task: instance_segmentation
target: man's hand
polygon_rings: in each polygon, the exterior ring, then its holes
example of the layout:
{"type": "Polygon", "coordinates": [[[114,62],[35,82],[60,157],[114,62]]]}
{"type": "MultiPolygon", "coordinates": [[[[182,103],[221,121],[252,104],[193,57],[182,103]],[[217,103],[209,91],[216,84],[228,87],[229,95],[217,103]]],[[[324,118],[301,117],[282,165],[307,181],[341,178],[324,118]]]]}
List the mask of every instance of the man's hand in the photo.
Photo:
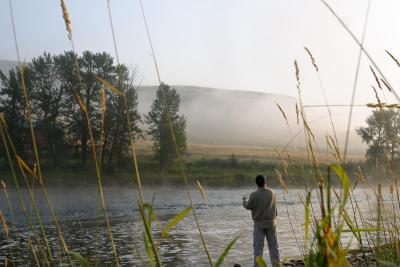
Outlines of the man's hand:
{"type": "Polygon", "coordinates": [[[250,201],[252,201],[250,197],[249,201],[247,195],[245,195],[241,198],[243,199],[243,203],[242,203],[244,208],[247,208],[245,209],[251,210],[251,205],[250,201]]]}

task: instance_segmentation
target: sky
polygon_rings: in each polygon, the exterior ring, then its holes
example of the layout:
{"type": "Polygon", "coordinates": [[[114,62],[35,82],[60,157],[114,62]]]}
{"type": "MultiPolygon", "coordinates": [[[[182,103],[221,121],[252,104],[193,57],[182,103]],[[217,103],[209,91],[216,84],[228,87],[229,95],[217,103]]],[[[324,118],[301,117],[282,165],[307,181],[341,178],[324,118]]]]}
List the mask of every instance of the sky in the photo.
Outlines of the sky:
{"type": "MultiPolygon", "coordinates": [[[[293,61],[299,61],[303,104],[323,104],[323,97],[318,78],[303,47],[308,47],[312,52],[320,69],[321,80],[330,104],[350,104],[359,48],[328,10],[319,0],[281,0],[277,1],[259,0],[204,0],[198,1],[176,0],[143,0],[144,7],[162,80],[169,84],[203,86],[227,89],[255,91],[296,96],[296,84],[293,61]]],[[[28,60],[45,52],[58,53],[72,49],[66,33],[59,2],[52,0],[12,0],[14,8],[18,41],[22,57],[28,60]]],[[[119,54],[122,62],[138,70],[137,82],[145,85],[157,85],[157,78],[141,13],[139,0],[110,0],[119,54]]],[[[400,87],[400,70],[386,54],[385,48],[400,58],[400,17],[398,13],[400,2],[396,0],[371,0],[371,8],[366,31],[365,47],[383,71],[395,88],[400,87]]],[[[72,23],[72,30],[77,51],[106,51],[115,56],[107,8],[107,0],[66,0],[72,23]]],[[[332,0],[328,2],[358,38],[361,38],[368,0],[332,0]]],[[[8,1],[0,0],[0,59],[16,60],[8,1]]],[[[376,101],[370,85],[375,84],[369,68],[370,61],[362,57],[355,104],[363,104],[376,101]]],[[[335,123],[346,125],[348,108],[334,108],[335,123]]],[[[362,124],[370,110],[356,107],[354,115],[356,123],[362,124]]],[[[395,100],[388,91],[379,92],[382,101],[393,103],[395,100]]],[[[321,109],[309,109],[308,113],[320,115],[321,109]]]]}

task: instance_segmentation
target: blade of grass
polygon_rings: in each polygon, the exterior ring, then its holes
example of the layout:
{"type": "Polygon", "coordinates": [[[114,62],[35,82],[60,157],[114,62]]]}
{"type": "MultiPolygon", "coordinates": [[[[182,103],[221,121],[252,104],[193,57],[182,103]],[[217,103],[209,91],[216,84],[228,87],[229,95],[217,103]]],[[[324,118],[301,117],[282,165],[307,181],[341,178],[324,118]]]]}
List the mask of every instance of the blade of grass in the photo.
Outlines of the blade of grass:
{"type": "Polygon", "coordinates": [[[74,251],[70,251],[69,254],[73,256],[76,260],[77,259],[82,267],[89,267],[91,266],[86,258],[85,258],[78,253],[74,251]]]}
{"type": "Polygon", "coordinates": [[[182,210],[182,211],[172,218],[168,224],[162,231],[162,236],[165,237],[166,237],[171,229],[178,223],[182,220],[191,212],[192,208],[190,207],[186,207],[186,208],[182,210]]]}
{"type": "Polygon", "coordinates": [[[152,254],[154,255],[154,259],[157,264],[157,266],[161,266],[161,263],[158,254],[158,250],[156,244],[153,239],[151,231],[151,226],[147,218],[146,219],[145,208],[142,204],[139,203],[139,208],[144,227],[145,227],[145,239],[146,241],[146,237],[151,246],[152,254]]]}
{"type": "Polygon", "coordinates": [[[259,267],[267,267],[267,265],[263,258],[261,257],[263,256],[257,256],[256,258],[256,262],[259,267]]]}
{"type": "Polygon", "coordinates": [[[330,167],[337,175],[340,179],[341,183],[341,208],[343,210],[349,196],[350,188],[350,184],[349,180],[350,180],[346,172],[343,167],[339,166],[335,164],[331,164],[330,167]]]}
{"type": "Polygon", "coordinates": [[[154,260],[154,253],[153,253],[151,248],[150,247],[149,241],[145,232],[143,232],[143,237],[145,248],[147,252],[149,261],[151,267],[155,267],[156,266],[154,260]]]}
{"type": "Polygon", "coordinates": [[[309,231],[310,217],[310,213],[311,195],[311,191],[308,191],[307,193],[306,200],[304,205],[305,211],[305,225],[304,223],[305,231],[305,243],[307,246],[307,243],[309,239],[309,231]]]}
{"type": "Polygon", "coordinates": [[[217,261],[214,265],[214,267],[220,267],[223,262],[225,258],[228,254],[230,250],[231,250],[233,246],[239,238],[241,236],[237,236],[228,244],[220,256],[217,261]]]}

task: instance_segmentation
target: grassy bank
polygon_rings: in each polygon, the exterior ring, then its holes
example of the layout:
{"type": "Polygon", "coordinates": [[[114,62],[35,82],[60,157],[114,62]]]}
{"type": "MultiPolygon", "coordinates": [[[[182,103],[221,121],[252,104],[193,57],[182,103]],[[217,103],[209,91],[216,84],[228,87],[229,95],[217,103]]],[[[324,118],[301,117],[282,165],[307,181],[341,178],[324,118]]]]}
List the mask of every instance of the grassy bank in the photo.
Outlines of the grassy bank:
{"type": "MultiPolygon", "coordinates": [[[[254,177],[258,174],[263,174],[269,177],[268,182],[269,186],[276,187],[280,185],[277,173],[282,167],[283,162],[282,159],[270,157],[272,155],[264,156],[253,156],[251,157],[241,153],[236,147],[234,152],[239,152],[239,155],[233,154],[229,155],[225,153],[217,154],[214,150],[214,154],[191,154],[184,159],[186,171],[189,175],[189,181],[192,182],[198,181],[205,186],[225,186],[232,187],[250,185],[254,185],[254,177]]],[[[81,166],[69,160],[65,160],[64,164],[54,167],[49,161],[43,160],[42,169],[47,186],[57,186],[80,187],[88,185],[95,185],[97,182],[94,164],[89,163],[85,166],[81,166]]],[[[138,157],[138,164],[143,184],[148,185],[169,185],[182,184],[182,178],[179,166],[176,162],[171,164],[171,166],[165,170],[161,169],[159,164],[152,156],[149,150],[142,150],[138,157]]],[[[103,185],[120,185],[131,184],[135,182],[135,173],[127,158],[120,166],[103,164],[103,185]]],[[[306,185],[310,186],[314,183],[313,178],[306,175],[305,170],[310,170],[311,166],[307,161],[299,159],[293,159],[288,175],[284,175],[283,179],[287,185],[292,186],[301,187],[306,185]]],[[[8,167],[2,167],[2,179],[12,186],[11,175],[8,167]]],[[[352,172],[356,170],[359,165],[364,167],[365,163],[360,162],[348,164],[348,168],[352,172]]],[[[357,177],[351,176],[352,180],[357,177]]]]}

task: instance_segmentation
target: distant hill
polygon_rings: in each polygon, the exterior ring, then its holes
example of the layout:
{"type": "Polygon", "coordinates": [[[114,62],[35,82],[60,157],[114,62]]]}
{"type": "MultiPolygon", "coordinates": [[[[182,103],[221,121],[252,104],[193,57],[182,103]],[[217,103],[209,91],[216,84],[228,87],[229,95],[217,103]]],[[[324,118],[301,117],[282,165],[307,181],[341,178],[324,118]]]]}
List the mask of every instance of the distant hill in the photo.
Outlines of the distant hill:
{"type": "MultiPolygon", "coordinates": [[[[276,105],[277,102],[286,110],[293,114],[295,110],[295,98],[282,95],[270,94],[258,92],[227,90],[193,86],[181,86],[177,85],[171,87],[176,89],[181,98],[181,110],[187,119],[187,125],[188,141],[192,143],[211,144],[236,145],[264,146],[285,144],[290,138],[290,134],[283,118],[276,105]]],[[[139,88],[139,110],[142,114],[148,112],[155,97],[157,88],[156,86],[143,86],[139,88]]],[[[293,115],[288,118],[293,121],[293,115]]]]}
{"type": "MultiPolygon", "coordinates": [[[[234,145],[263,147],[284,146],[289,143],[293,146],[304,147],[303,129],[297,124],[296,111],[296,98],[288,96],[241,90],[229,90],[192,86],[186,86],[172,85],[171,87],[176,89],[181,98],[181,112],[187,117],[187,131],[189,143],[216,145],[234,145]],[[290,131],[283,117],[276,104],[280,105],[284,111],[290,126],[290,131]]],[[[307,110],[308,123],[314,134],[318,145],[317,150],[325,154],[327,150],[325,137],[327,133],[332,135],[331,125],[325,108],[315,110],[307,110]]],[[[139,90],[139,112],[143,114],[148,112],[150,108],[158,87],[154,86],[141,86],[139,90]]],[[[360,155],[365,154],[365,144],[361,144],[361,139],[351,128],[349,153],[360,155]]],[[[340,147],[344,144],[346,124],[339,120],[335,121],[340,147]]]]}
{"type": "Polygon", "coordinates": [[[18,65],[17,61],[1,60],[0,61],[0,69],[3,73],[7,74],[10,69],[16,66],[18,66],[18,65]]]}

